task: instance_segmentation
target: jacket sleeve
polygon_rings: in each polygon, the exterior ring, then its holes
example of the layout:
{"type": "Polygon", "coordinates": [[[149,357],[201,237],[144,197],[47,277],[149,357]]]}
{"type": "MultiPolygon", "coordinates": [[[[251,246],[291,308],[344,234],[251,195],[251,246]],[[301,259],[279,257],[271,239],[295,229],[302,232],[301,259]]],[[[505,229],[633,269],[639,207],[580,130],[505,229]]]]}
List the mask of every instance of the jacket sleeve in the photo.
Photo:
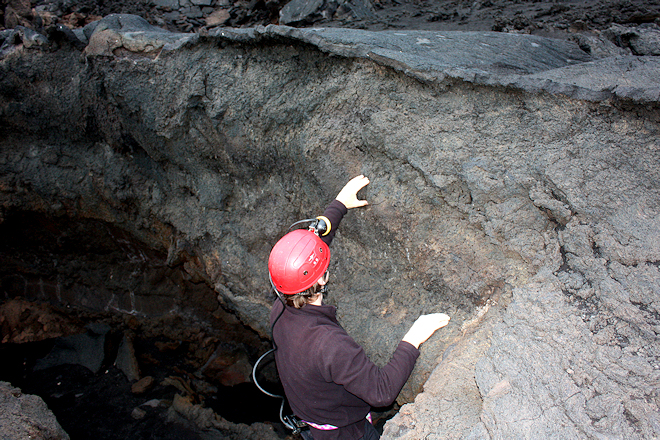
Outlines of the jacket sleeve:
{"type": "Polygon", "coordinates": [[[321,373],[324,379],[342,385],[346,390],[362,399],[370,405],[376,407],[389,406],[396,398],[409,377],[419,355],[419,350],[409,343],[401,341],[387,365],[381,368],[371,362],[362,348],[343,330],[335,332],[323,345],[323,350],[319,353],[321,373]]]}
{"type": "Polygon", "coordinates": [[[324,210],[323,216],[327,218],[330,222],[331,229],[329,233],[321,238],[327,245],[330,245],[334,237],[338,227],[343,217],[348,211],[344,204],[337,200],[333,200],[333,202],[324,210]]]}

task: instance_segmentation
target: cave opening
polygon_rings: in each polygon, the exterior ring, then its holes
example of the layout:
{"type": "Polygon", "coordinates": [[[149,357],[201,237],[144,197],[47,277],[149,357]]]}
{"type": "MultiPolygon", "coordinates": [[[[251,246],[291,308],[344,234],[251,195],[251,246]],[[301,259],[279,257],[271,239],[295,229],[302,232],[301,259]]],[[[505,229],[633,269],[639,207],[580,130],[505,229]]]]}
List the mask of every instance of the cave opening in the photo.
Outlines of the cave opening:
{"type": "MultiPolygon", "coordinates": [[[[36,212],[11,211],[4,213],[0,229],[0,327],[3,333],[0,348],[0,381],[9,382],[26,393],[41,396],[71,439],[101,438],[108,439],[143,438],[175,439],[201,438],[196,426],[189,422],[191,410],[211,409],[224,420],[236,424],[262,423],[272,427],[273,432],[283,438],[287,435],[279,420],[280,400],[262,394],[251,381],[252,366],[261,354],[270,349],[270,342],[245,325],[221,306],[213,289],[203,282],[193,279],[179,267],[168,267],[166,253],[146,246],[116,226],[97,220],[47,216],[36,212]]],[[[258,370],[259,383],[272,392],[282,394],[273,360],[266,359],[258,370]]]]}

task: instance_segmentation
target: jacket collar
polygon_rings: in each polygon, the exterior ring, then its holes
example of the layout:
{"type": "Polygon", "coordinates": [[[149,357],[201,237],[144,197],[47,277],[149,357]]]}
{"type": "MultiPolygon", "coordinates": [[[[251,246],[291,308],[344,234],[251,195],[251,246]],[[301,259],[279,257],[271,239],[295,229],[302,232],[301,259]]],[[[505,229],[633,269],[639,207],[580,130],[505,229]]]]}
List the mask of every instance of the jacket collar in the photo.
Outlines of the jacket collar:
{"type": "Polygon", "coordinates": [[[287,311],[288,311],[296,315],[320,316],[324,316],[336,322],[336,307],[331,305],[322,304],[321,306],[311,305],[308,304],[301,308],[302,309],[297,309],[293,307],[286,307],[287,311]]]}

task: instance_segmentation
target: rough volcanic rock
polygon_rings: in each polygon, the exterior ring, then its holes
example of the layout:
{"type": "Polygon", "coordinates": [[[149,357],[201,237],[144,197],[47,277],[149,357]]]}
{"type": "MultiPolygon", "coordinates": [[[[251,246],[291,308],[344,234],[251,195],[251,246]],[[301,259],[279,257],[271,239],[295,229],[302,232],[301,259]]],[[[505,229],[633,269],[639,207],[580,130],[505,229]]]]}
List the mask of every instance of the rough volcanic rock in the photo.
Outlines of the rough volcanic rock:
{"type": "Polygon", "coordinates": [[[441,31],[459,30],[466,31],[492,31],[529,34],[566,39],[576,36],[596,36],[613,24],[626,27],[639,25],[650,26],[660,24],[660,3],[656,0],[568,0],[558,3],[533,0],[519,0],[513,3],[507,0],[462,1],[456,0],[331,0],[305,1],[269,0],[258,1],[238,0],[146,0],[137,2],[122,0],[82,0],[73,2],[68,0],[0,0],[0,29],[13,29],[17,24],[43,32],[55,25],[72,29],[79,28],[110,14],[132,14],[140,16],[153,25],[172,31],[183,32],[204,32],[217,26],[246,27],[273,24],[295,25],[301,27],[338,27],[375,30],[411,29],[441,31]],[[301,11],[307,11],[302,20],[301,11]]]}
{"type": "MultiPolygon", "coordinates": [[[[570,42],[499,33],[401,32],[376,33],[335,30],[302,30],[271,26],[246,30],[220,29],[206,36],[179,34],[149,35],[120,30],[107,37],[107,50],[85,52],[63,47],[53,52],[19,49],[0,61],[1,203],[6,224],[19,211],[33,211],[46,218],[109,226],[131,237],[133,249],[150,249],[171,269],[181,270],[190,282],[214,287],[220,302],[265,336],[270,297],[265,266],[269,249],[294,221],[318,214],[350,176],[363,173],[373,182],[363,191],[370,207],[348,213],[333,245],[330,302],[339,306],[339,320],[377,362],[383,363],[418,314],[440,311],[453,315],[451,324],[423,346],[420,361],[400,400],[410,402],[431,374],[425,390],[385,428],[386,438],[507,438],[606,437],[653,438],[658,432],[658,264],[660,253],[658,66],[655,57],[620,56],[597,59],[570,42]],[[436,423],[442,417],[457,423],[436,423]]],[[[131,313],[158,314],[145,288],[135,288],[130,298],[131,313]]],[[[95,297],[71,287],[67,302],[95,297]]],[[[162,295],[169,304],[182,304],[181,293],[162,295]]],[[[34,268],[15,265],[26,279],[34,275],[34,268]]],[[[111,272],[98,272],[101,280],[111,280],[111,272]]],[[[108,293],[104,298],[90,305],[109,304],[108,293]]]]}
{"type": "Polygon", "coordinates": [[[657,25],[648,25],[631,28],[615,24],[608,28],[604,33],[609,39],[621,47],[628,48],[636,55],[644,56],[645,55],[655,56],[660,55],[660,30],[657,25]]]}
{"type": "Polygon", "coordinates": [[[0,430],[4,438],[15,440],[68,440],[69,436],[61,427],[52,413],[40,397],[32,395],[25,394],[19,389],[6,382],[0,382],[0,430]]]}
{"type": "MultiPolygon", "coordinates": [[[[609,283],[611,288],[597,287],[594,307],[585,308],[561,291],[565,286],[553,274],[543,271],[527,286],[515,292],[513,301],[500,323],[494,326],[494,342],[488,353],[476,366],[477,382],[484,397],[482,420],[488,432],[495,438],[533,437],[552,438],[596,438],[607,435],[619,438],[638,439],[658,437],[660,423],[658,407],[660,372],[657,344],[649,344],[648,337],[655,338],[653,328],[659,323],[630,298],[619,283],[612,279],[592,280],[593,284],[609,283]]],[[[658,274],[657,268],[642,263],[635,271],[648,273],[655,278],[652,282],[657,290],[645,299],[657,298],[658,274]]],[[[629,279],[634,285],[643,279],[629,279]]]]}
{"type": "Polygon", "coordinates": [[[220,417],[210,409],[193,403],[191,399],[178,394],[174,398],[169,414],[170,419],[174,421],[187,420],[204,433],[204,437],[213,440],[277,440],[281,438],[278,434],[276,434],[271,426],[265,424],[257,423],[250,425],[232,423],[220,417]]]}
{"type": "MultiPolygon", "coordinates": [[[[72,335],[85,332],[80,322],[63,312],[45,304],[34,304],[20,299],[8,300],[0,305],[0,327],[2,331],[2,338],[1,343],[19,344],[29,342],[40,341],[46,339],[72,335]]],[[[16,292],[16,285],[8,284],[5,277],[4,289],[16,292]]]]}
{"type": "Polygon", "coordinates": [[[301,0],[292,0],[285,5],[280,11],[279,16],[279,24],[285,25],[306,24],[310,24],[323,19],[336,19],[348,15],[352,18],[357,20],[376,19],[374,8],[370,0],[345,0],[333,1],[317,0],[313,1],[301,0]]]}
{"type": "Polygon", "coordinates": [[[227,386],[233,386],[242,383],[246,383],[251,381],[252,367],[244,352],[241,348],[227,344],[220,344],[216,350],[205,364],[199,371],[202,375],[212,379],[214,383],[218,383],[227,386]]]}

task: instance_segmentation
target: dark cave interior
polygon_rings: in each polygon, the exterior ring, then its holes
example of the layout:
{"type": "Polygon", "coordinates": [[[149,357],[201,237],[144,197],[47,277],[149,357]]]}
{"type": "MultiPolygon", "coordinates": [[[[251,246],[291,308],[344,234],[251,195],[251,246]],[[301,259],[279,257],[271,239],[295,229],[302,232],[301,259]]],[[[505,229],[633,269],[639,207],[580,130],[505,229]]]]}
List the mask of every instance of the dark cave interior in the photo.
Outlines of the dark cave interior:
{"type": "MultiPolygon", "coordinates": [[[[261,394],[250,378],[251,366],[271,344],[219,305],[214,290],[202,282],[193,282],[181,267],[168,267],[165,253],[149,248],[114,226],[95,220],[72,220],[67,217],[48,217],[37,212],[4,212],[0,230],[0,284],[3,290],[0,305],[0,327],[2,331],[0,379],[20,388],[26,393],[41,396],[72,439],[101,438],[107,439],[146,438],[175,439],[200,438],[194,427],[174,422],[166,414],[175,394],[188,395],[194,403],[210,408],[229,422],[248,424],[258,422],[269,424],[284,437],[284,428],[279,421],[280,400],[261,394]],[[136,382],[148,384],[136,390],[136,382]]],[[[260,384],[276,393],[281,393],[273,361],[266,359],[259,368],[260,384]]]]}

